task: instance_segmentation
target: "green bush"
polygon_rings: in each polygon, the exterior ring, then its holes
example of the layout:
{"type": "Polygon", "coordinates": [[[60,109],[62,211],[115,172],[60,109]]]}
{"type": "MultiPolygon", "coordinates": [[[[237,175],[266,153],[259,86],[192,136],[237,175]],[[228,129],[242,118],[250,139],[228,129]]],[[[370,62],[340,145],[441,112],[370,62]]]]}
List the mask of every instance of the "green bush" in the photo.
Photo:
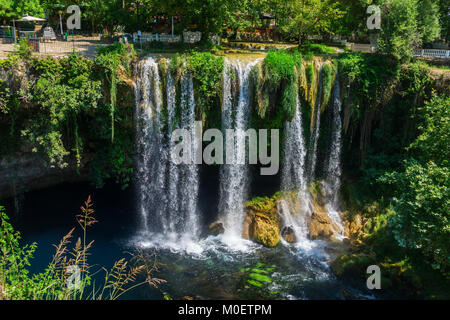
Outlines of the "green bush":
{"type": "Polygon", "coordinates": [[[91,163],[91,179],[99,186],[103,185],[105,178],[114,177],[121,182],[123,186],[127,186],[131,178],[133,164],[131,160],[134,151],[132,141],[133,129],[131,125],[132,109],[122,107],[124,103],[135,102],[129,93],[130,87],[122,81],[131,74],[130,61],[135,56],[131,46],[115,45],[99,49],[100,54],[93,60],[74,54],[62,59],[35,57],[26,62],[16,54],[0,64],[1,70],[8,78],[0,82],[0,112],[2,116],[0,124],[0,131],[3,136],[9,135],[8,143],[2,144],[0,150],[4,156],[17,152],[25,139],[34,152],[39,152],[50,166],[63,168],[73,163],[78,169],[82,169],[84,153],[93,153],[97,156],[91,163]],[[18,77],[14,69],[25,68],[29,77],[18,77]],[[127,94],[121,94],[125,89],[127,94]]]}
{"type": "Polygon", "coordinates": [[[449,277],[450,257],[450,244],[448,240],[450,236],[450,183],[449,142],[450,120],[448,108],[449,104],[449,97],[434,97],[424,108],[425,124],[420,128],[421,133],[411,145],[410,150],[414,151],[410,158],[404,161],[403,170],[396,171],[384,174],[379,181],[393,186],[393,209],[396,213],[391,220],[395,237],[400,246],[411,249],[418,250],[426,255],[433,268],[440,270],[449,277]]]}
{"type": "Polygon", "coordinates": [[[14,54],[19,56],[19,57],[25,61],[29,61],[31,59],[33,50],[32,46],[29,43],[28,39],[24,38],[22,38],[18,41],[20,42],[14,46],[14,54]]]}
{"type": "Polygon", "coordinates": [[[222,92],[222,76],[225,65],[223,57],[219,57],[207,52],[197,52],[187,57],[187,71],[192,73],[194,80],[194,84],[196,93],[197,107],[197,115],[203,122],[206,127],[209,125],[208,121],[212,118],[218,118],[221,111],[220,108],[220,99],[222,92]]]}
{"type": "Polygon", "coordinates": [[[283,50],[280,51],[270,51],[267,55],[264,61],[264,68],[265,78],[271,88],[274,89],[278,88],[282,82],[289,82],[294,80],[295,72],[294,68],[298,62],[298,54],[296,60],[294,60],[294,56],[283,50]]]}

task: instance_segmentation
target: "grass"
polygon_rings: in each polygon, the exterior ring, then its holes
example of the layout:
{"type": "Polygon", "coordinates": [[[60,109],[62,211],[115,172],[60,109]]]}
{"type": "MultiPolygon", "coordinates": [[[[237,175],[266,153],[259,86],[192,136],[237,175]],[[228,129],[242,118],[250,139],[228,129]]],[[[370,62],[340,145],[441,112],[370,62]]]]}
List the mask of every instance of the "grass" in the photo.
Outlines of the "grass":
{"type": "Polygon", "coordinates": [[[306,43],[300,47],[300,51],[304,54],[307,55],[308,53],[319,54],[330,54],[337,53],[336,49],[333,48],[323,44],[318,44],[306,43]]]}
{"type": "Polygon", "coordinates": [[[89,252],[93,245],[93,241],[87,241],[87,230],[96,223],[92,201],[90,196],[81,208],[81,213],[75,217],[83,235],[76,240],[74,245],[70,246],[74,234],[75,228],[70,230],[55,247],[55,252],[45,271],[31,276],[26,266],[30,266],[37,244],[20,246],[21,236],[9,223],[3,207],[0,208],[0,300],[116,300],[134,288],[146,284],[154,288],[166,281],[151,276],[157,269],[153,256],[147,256],[141,252],[135,255],[128,261],[123,258],[115,262],[110,270],[103,267],[96,269],[88,263],[89,252]],[[103,282],[98,285],[95,282],[95,276],[104,273],[103,282]]]}

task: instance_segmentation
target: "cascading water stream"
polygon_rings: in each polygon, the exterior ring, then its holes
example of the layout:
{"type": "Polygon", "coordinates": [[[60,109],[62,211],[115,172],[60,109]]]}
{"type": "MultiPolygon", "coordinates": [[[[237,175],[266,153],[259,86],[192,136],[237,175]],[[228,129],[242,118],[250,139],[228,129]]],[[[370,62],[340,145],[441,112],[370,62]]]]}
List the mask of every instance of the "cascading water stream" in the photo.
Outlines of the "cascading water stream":
{"type": "Polygon", "coordinates": [[[236,129],[236,136],[233,143],[225,146],[225,152],[228,156],[233,155],[232,164],[226,164],[222,165],[220,176],[220,192],[219,211],[222,215],[223,222],[225,227],[225,236],[229,238],[241,238],[242,231],[243,215],[243,204],[247,199],[249,180],[249,176],[248,167],[245,163],[246,151],[246,143],[241,143],[243,136],[248,124],[250,107],[250,94],[249,85],[250,71],[259,61],[259,59],[250,62],[245,67],[240,60],[235,64],[227,60],[223,76],[223,98],[222,121],[222,128],[226,138],[228,135],[227,129],[236,129]],[[230,72],[235,72],[239,83],[239,96],[237,104],[233,104],[231,85],[232,77],[230,77],[230,72]]]}
{"type": "Polygon", "coordinates": [[[315,109],[316,114],[315,115],[315,121],[314,130],[310,137],[309,150],[308,171],[307,169],[308,184],[314,181],[317,159],[317,151],[319,138],[320,128],[320,115],[321,111],[322,91],[323,86],[322,83],[322,72],[320,72],[319,83],[319,88],[318,88],[316,104],[315,109]]]}
{"type": "MultiPolygon", "coordinates": [[[[189,164],[176,165],[171,160],[170,152],[175,143],[171,141],[172,131],[177,128],[187,129],[193,135],[195,128],[195,101],[192,75],[184,73],[181,79],[181,121],[176,124],[176,91],[174,79],[169,71],[167,75],[167,118],[162,117],[162,86],[157,63],[154,58],[149,58],[139,67],[136,85],[137,147],[139,156],[137,160],[139,203],[142,219],[143,231],[153,235],[148,237],[159,242],[168,242],[177,243],[180,239],[187,240],[196,240],[199,230],[199,223],[197,205],[199,178],[197,165],[193,161],[189,164]]],[[[190,153],[192,161],[195,156],[195,144],[190,153]]]]}
{"type": "Polygon", "coordinates": [[[332,137],[329,157],[327,162],[326,173],[326,179],[325,188],[326,196],[328,201],[327,208],[328,215],[338,230],[334,230],[338,237],[339,238],[343,238],[344,230],[341,219],[337,210],[338,208],[338,193],[340,185],[342,171],[341,162],[342,138],[342,127],[341,110],[342,104],[340,94],[340,85],[338,75],[336,75],[333,91],[333,102],[332,125],[332,137]]]}
{"type": "MultiPolygon", "coordinates": [[[[282,218],[283,226],[292,228],[298,243],[302,246],[311,243],[307,240],[308,232],[308,221],[314,209],[311,196],[307,189],[308,184],[314,181],[317,158],[317,152],[320,127],[320,120],[322,85],[320,80],[316,108],[314,131],[310,140],[310,147],[308,151],[308,167],[305,171],[305,160],[307,153],[303,136],[302,121],[300,103],[297,96],[297,111],[293,120],[285,123],[284,161],[282,168],[282,190],[288,191],[293,189],[297,194],[297,199],[293,201],[289,195],[280,201],[278,209],[282,218]]],[[[334,232],[337,239],[343,239],[344,230],[338,211],[338,194],[342,169],[340,160],[341,152],[341,109],[340,88],[337,75],[333,89],[332,133],[329,157],[326,163],[326,180],[323,185],[326,197],[326,209],[334,232]]]]}
{"type": "Polygon", "coordinates": [[[282,190],[292,190],[298,193],[294,201],[301,205],[296,207],[301,212],[293,212],[294,205],[286,199],[281,200],[278,209],[282,217],[284,227],[288,227],[292,228],[296,237],[297,241],[302,241],[307,239],[308,229],[305,215],[309,214],[308,205],[308,196],[306,190],[307,183],[305,175],[305,166],[306,150],[303,135],[303,128],[300,99],[297,94],[296,101],[296,112],[293,120],[289,122],[285,122],[284,135],[284,159],[282,167],[282,190]]]}
{"type": "Polygon", "coordinates": [[[159,79],[156,62],[152,59],[147,59],[138,66],[139,73],[135,89],[136,100],[137,146],[138,155],[137,164],[137,175],[139,178],[138,190],[140,214],[142,218],[142,226],[144,231],[148,231],[149,219],[148,204],[154,202],[152,195],[153,184],[150,180],[153,172],[157,170],[156,163],[152,161],[153,154],[158,148],[158,142],[156,138],[155,129],[157,122],[155,118],[155,113],[160,107],[160,97],[158,89],[159,79]]]}
{"type": "MultiPolygon", "coordinates": [[[[185,164],[179,165],[178,169],[180,170],[178,183],[180,196],[179,202],[180,204],[179,212],[183,215],[180,228],[183,228],[185,233],[197,236],[199,231],[198,222],[199,224],[197,202],[198,198],[199,178],[198,167],[195,163],[195,157],[197,150],[196,139],[193,139],[192,142],[190,156],[191,159],[190,164],[185,164]]],[[[181,106],[182,110],[181,121],[181,128],[186,129],[190,132],[191,137],[195,137],[195,105],[193,79],[191,74],[182,77],[182,85],[181,106]]]]}

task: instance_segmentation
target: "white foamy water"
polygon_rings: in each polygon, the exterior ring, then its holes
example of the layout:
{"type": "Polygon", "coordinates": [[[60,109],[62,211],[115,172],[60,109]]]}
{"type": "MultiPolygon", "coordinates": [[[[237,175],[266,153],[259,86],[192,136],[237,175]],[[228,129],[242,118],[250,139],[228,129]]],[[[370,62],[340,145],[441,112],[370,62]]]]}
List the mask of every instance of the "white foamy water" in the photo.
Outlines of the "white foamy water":
{"type": "Polygon", "coordinates": [[[237,134],[233,144],[225,146],[225,153],[229,158],[231,152],[233,164],[225,164],[221,166],[220,181],[220,190],[219,211],[225,227],[225,235],[230,242],[234,238],[241,240],[244,211],[243,204],[248,199],[249,177],[248,166],[245,161],[247,148],[245,143],[240,143],[243,139],[244,131],[247,130],[250,110],[250,101],[249,82],[250,70],[261,60],[257,59],[252,61],[245,65],[242,61],[232,62],[226,59],[226,65],[223,76],[223,98],[222,121],[222,130],[227,137],[227,129],[235,129],[237,134]],[[239,87],[239,95],[237,104],[233,104],[233,97],[230,73],[232,72],[236,73],[239,87]]]}
{"type": "Polygon", "coordinates": [[[328,215],[332,221],[336,225],[338,230],[334,230],[338,239],[344,239],[344,228],[338,210],[338,193],[340,188],[342,171],[341,157],[342,143],[342,127],[341,110],[342,104],[340,94],[340,85],[337,74],[336,76],[333,91],[333,103],[332,126],[332,133],[331,146],[326,171],[326,180],[325,189],[328,202],[327,207],[327,211],[328,215]]]}
{"type": "MultiPolygon", "coordinates": [[[[167,119],[162,116],[162,103],[163,99],[162,84],[156,60],[150,57],[138,65],[136,87],[136,118],[137,125],[136,140],[138,155],[137,163],[138,197],[143,232],[148,233],[148,240],[159,244],[161,239],[166,239],[168,243],[172,241],[176,242],[197,241],[199,232],[198,191],[199,181],[198,166],[194,164],[175,165],[171,160],[170,152],[174,144],[171,140],[172,131],[177,128],[182,128],[194,133],[195,111],[195,101],[192,75],[188,74],[182,76],[181,83],[181,117],[176,124],[176,90],[174,80],[171,74],[167,73],[167,119]]],[[[195,144],[190,153],[192,161],[195,156],[195,144]]]]}

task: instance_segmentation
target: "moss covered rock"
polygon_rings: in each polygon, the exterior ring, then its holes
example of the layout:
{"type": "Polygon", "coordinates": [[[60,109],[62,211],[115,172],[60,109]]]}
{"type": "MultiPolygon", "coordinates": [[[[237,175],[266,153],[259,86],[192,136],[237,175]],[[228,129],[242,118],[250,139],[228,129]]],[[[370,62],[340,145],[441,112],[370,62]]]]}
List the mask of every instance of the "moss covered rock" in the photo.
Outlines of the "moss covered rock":
{"type": "Polygon", "coordinates": [[[213,235],[216,235],[223,234],[225,231],[223,224],[224,223],[218,222],[214,222],[209,225],[209,229],[213,235]]]}
{"type": "Polygon", "coordinates": [[[269,247],[275,247],[280,241],[280,237],[281,221],[276,209],[276,197],[269,198],[267,197],[262,198],[258,197],[246,203],[245,207],[246,215],[243,227],[243,237],[257,242],[269,247]]]}

